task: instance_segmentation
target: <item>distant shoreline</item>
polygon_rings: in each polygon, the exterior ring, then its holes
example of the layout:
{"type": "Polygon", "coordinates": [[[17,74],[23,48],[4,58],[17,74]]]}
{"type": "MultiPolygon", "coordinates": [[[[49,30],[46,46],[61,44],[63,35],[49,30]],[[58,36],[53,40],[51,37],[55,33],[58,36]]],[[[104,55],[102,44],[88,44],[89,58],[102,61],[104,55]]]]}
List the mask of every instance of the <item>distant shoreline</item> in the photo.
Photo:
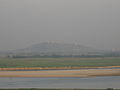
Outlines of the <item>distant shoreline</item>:
{"type": "Polygon", "coordinates": [[[80,78],[90,77],[105,76],[120,76],[120,69],[83,69],[81,70],[55,70],[41,71],[0,71],[0,77],[82,77],[80,78]]]}
{"type": "Polygon", "coordinates": [[[0,71],[34,71],[47,70],[77,70],[81,69],[79,70],[84,69],[120,69],[120,66],[105,66],[103,67],[29,67],[15,68],[0,68],[0,71]]]}

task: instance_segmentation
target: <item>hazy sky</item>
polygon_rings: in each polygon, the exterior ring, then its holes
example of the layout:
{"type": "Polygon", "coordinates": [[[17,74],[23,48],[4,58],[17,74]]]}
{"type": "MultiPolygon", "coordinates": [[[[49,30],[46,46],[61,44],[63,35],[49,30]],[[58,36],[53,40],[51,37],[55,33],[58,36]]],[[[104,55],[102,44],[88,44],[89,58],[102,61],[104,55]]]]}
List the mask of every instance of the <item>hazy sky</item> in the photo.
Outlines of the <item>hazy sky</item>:
{"type": "Polygon", "coordinates": [[[33,44],[39,43],[42,42],[63,42],[74,43],[78,43],[82,45],[89,46],[102,49],[111,49],[115,48],[120,50],[120,0],[0,0],[0,50],[8,50],[21,48],[29,46],[33,44]]]}

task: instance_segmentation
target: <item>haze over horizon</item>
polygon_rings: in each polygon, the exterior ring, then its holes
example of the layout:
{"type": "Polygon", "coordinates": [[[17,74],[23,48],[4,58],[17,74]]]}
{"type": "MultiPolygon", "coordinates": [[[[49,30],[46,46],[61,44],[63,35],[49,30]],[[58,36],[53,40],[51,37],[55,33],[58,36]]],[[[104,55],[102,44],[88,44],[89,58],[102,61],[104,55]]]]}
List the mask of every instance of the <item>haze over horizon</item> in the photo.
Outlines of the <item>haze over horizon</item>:
{"type": "Polygon", "coordinates": [[[31,45],[43,42],[55,42],[74,43],[78,43],[78,44],[87,46],[100,49],[107,49],[112,50],[110,49],[120,50],[120,19],[120,0],[0,0],[0,50],[13,50],[15,49],[24,48],[31,45]]]}

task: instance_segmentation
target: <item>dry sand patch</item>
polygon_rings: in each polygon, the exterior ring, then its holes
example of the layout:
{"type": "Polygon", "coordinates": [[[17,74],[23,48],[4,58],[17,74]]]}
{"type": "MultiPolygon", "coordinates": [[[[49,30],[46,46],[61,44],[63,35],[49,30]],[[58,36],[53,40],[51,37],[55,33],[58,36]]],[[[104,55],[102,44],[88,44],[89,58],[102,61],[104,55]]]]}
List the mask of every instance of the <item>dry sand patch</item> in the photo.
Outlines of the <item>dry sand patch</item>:
{"type": "Polygon", "coordinates": [[[41,71],[0,71],[0,77],[86,77],[101,76],[120,76],[120,69],[87,69],[85,70],[55,70],[41,71]]]}

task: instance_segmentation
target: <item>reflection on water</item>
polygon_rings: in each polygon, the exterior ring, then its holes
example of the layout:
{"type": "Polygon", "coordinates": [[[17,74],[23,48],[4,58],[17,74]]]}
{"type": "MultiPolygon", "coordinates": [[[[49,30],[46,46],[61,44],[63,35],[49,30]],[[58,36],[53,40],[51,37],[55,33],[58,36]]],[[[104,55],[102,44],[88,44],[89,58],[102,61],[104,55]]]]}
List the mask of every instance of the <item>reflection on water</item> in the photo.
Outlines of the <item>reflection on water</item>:
{"type": "Polygon", "coordinates": [[[116,88],[116,89],[120,88],[120,76],[113,76],[109,77],[102,77],[86,78],[0,78],[0,88],[82,88],[80,89],[85,88],[83,89],[92,88],[90,89],[97,88],[116,88]]]}

